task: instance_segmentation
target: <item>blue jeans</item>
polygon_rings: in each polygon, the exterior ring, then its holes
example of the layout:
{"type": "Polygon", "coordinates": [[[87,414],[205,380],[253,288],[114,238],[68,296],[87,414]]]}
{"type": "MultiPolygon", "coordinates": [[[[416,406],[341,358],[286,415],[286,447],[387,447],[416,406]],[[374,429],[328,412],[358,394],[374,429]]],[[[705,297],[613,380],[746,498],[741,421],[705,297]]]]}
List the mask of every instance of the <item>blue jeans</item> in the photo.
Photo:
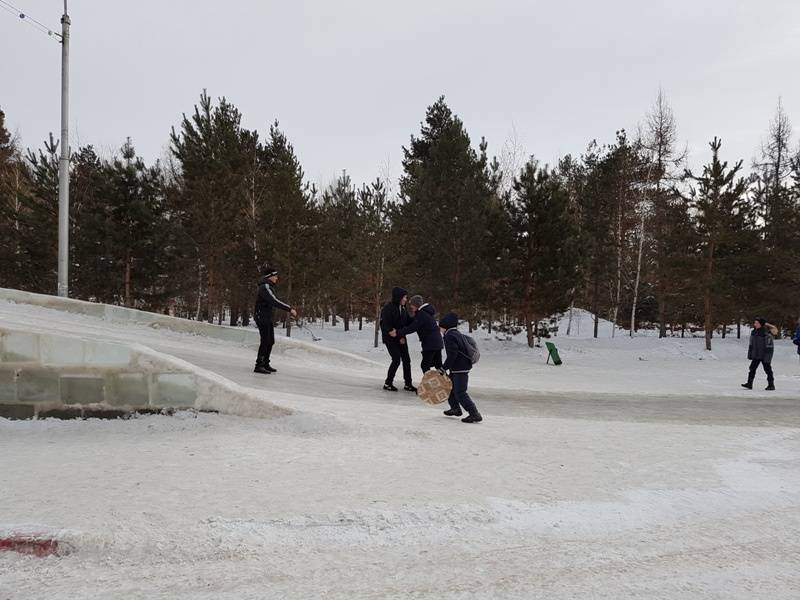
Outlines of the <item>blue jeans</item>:
{"type": "Polygon", "coordinates": [[[453,385],[448,401],[451,409],[458,410],[460,406],[471,415],[479,413],[477,408],[467,392],[469,376],[469,373],[451,373],[450,378],[453,385]]]}

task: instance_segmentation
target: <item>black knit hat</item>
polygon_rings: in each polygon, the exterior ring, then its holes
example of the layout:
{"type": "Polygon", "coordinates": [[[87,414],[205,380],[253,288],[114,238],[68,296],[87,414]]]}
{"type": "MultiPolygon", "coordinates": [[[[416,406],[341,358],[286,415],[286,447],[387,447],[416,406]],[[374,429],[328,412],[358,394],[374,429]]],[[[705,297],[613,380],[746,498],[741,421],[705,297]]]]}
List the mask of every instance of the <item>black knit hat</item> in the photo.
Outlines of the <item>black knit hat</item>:
{"type": "Polygon", "coordinates": [[[270,277],[278,275],[278,270],[270,266],[266,265],[265,264],[262,268],[262,276],[269,278],[270,277]]]}
{"type": "Polygon", "coordinates": [[[458,326],[459,318],[455,312],[448,313],[440,320],[439,325],[441,328],[448,329],[456,328],[458,326]]]}
{"type": "Polygon", "coordinates": [[[765,318],[759,317],[754,320],[760,323],[762,327],[766,326],[767,321],[765,318]]]}

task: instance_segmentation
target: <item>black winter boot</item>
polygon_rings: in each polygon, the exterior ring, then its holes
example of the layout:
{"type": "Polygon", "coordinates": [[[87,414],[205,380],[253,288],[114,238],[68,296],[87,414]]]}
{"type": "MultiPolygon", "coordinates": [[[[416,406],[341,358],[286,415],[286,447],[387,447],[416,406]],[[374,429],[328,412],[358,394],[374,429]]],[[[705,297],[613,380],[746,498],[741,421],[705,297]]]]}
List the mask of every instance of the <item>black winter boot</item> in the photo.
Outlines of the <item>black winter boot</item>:
{"type": "Polygon", "coordinates": [[[456,409],[450,409],[446,410],[442,413],[446,416],[453,416],[457,417],[462,416],[463,413],[460,408],[456,409]]]}
{"type": "Polygon", "coordinates": [[[277,373],[277,369],[274,368],[269,365],[267,365],[266,364],[265,369],[271,373],[277,373]]]}
{"type": "Polygon", "coordinates": [[[748,389],[752,389],[753,386],[751,382],[747,382],[749,383],[745,383],[741,384],[741,387],[748,389]]]}
{"type": "Polygon", "coordinates": [[[266,368],[263,364],[259,363],[257,363],[254,369],[254,373],[263,374],[271,374],[271,371],[266,368]]]}
{"type": "Polygon", "coordinates": [[[384,383],[383,389],[387,391],[396,392],[399,390],[392,384],[387,384],[389,383],[385,384],[384,383]]]}
{"type": "Polygon", "coordinates": [[[776,388],[775,388],[774,384],[770,384],[764,389],[767,391],[775,391],[776,388]]]}
{"type": "Polygon", "coordinates": [[[482,417],[479,412],[478,414],[476,411],[476,413],[468,415],[468,416],[462,419],[462,422],[467,423],[477,423],[482,421],[482,417]]]}
{"type": "Polygon", "coordinates": [[[417,388],[410,384],[406,384],[404,387],[404,391],[412,392],[416,393],[417,392],[417,388]]]}

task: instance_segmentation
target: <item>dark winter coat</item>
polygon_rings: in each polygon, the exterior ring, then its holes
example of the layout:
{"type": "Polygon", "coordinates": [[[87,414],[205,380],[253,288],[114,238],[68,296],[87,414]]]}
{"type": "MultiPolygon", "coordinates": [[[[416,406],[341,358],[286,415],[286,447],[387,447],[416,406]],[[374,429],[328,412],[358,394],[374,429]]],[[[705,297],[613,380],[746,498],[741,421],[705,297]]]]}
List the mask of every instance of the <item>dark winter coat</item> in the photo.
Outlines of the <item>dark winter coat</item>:
{"type": "Polygon", "coordinates": [[[399,304],[402,298],[408,294],[407,290],[396,286],[392,291],[392,299],[382,308],[380,319],[380,325],[382,336],[382,340],[384,344],[399,344],[400,337],[393,338],[388,333],[393,330],[398,330],[408,325],[411,320],[405,308],[399,304]]]}
{"type": "Polygon", "coordinates": [[[444,335],[444,345],[447,356],[442,368],[448,370],[452,373],[460,373],[469,372],[472,368],[472,363],[467,353],[466,341],[464,339],[462,334],[457,329],[453,328],[447,330],[444,335]]]}
{"type": "Polygon", "coordinates": [[[767,364],[770,364],[774,353],[774,338],[766,326],[759,329],[754,329],[751,334],[749,343],[748,356],[748,360],[760,360],[767,364]]]}
{"type": "Polygon", "coordinates": [[[272,323],[274,319],[274,309],[277,308],[287,311],[291,310],[291,307],[277,298],[274,292],[273,286],[266,277],[261,277],[258,282],[258,288],[256,302],[254,312],[254,318],[257,323],[272,323]]]}
{"type": "Polygon", "coordinates": [[[414,332],[418,334],[422,347],[422,351],[431,351],[442,350],[444,346],[438,323],[435,317],[436,313],[435,307],[430,304],[423,304],[417,311],[413,319],[409,325],[398,330],[398,337],[405,337],[414,332]]]}
{"type": "Polygon", "coordinates": [[[798,326],[795,331],[794,334],[793,338],[793,342],[797,347],[797,351],[799,355],[800,353],[800,326],[798,326]]]}

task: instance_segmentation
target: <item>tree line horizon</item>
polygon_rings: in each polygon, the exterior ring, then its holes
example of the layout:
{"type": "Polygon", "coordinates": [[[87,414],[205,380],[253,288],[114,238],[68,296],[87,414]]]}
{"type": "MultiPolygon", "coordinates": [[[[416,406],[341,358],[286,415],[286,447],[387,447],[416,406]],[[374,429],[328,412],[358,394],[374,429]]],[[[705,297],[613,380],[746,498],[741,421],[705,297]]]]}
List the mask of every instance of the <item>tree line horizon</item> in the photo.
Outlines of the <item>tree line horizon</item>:
{"type": "MultiPolygon", "coordinates": [[[[673,111],[661,90],[635,136],[620,128],[608,143],[591,140],[579,155],[568,154],[550,166],[511,147],[490,158],[485,138],[474,146],[464,124],[441,97],[426,109],[420,128],[403,148],[403,171],[396,188],[382,177],[356,185],[345,171],[322,190],[308,182],[294,148],[276,119],[265,136],[241,126],[241,112],[223,96],[214,102],[204,90],[197,104],[171,131],[168,158],[149,165],[138,156],[129,138],[113,158],[101,158],[90,144],[72,150],[70,165],[70,296],[231,325],[249,325],[260,267],[267,263],[281,269],[281,292],[306,318],[343,318],[345,324],[375,321],[393,285],[402,285],[447,311],[455,311],[474,328],[525,329],[531,346],[541,323],[576,306],[594,314],[594,337],[601,317],[632,331],[657,327],[660,338],[702,326],[708,350],[714,335],[761,315],[788,331],[800,314],[800,146],[793,146],[791,123],[780,101],[747,176],[743,160],[726,161],[722,138],[710,137],[706,163],[699,172],[687,168],[673,111]]],[[[5,126],[5,116],[0,109],[0,287],[54,294],[57,280],[58,145],[51,135],[40,149],[22,151],[5,126]]]]}

